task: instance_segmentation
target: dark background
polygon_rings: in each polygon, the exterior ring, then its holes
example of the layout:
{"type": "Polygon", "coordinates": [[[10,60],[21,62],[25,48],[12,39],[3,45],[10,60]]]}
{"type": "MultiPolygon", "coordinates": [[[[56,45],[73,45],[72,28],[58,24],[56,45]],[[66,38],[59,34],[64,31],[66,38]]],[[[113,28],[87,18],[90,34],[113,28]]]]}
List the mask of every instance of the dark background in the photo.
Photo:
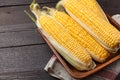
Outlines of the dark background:
{"type": "MultiPolygon", "coordinates": [[[[23,11],[27,9],[30,13],[29,8],[29,4],[33,1],[31,0],[0,0],[0,80],[58,80],[54,78],[49,76],[48,73],[43,70],[43,69],[49,60],[53,53],[51,51],[47,45],[44,41],[40,36],[36,30],[36,26],[26,15],[23,11]]],[[[120,13],[120,0],[98,0],[99,3],[105,12],[111,15],[113,15],[119,13],[120,13]]],[[[41,6],[45,5],[54,7],[56,2],[58,2],[58,0],[37,0],[41,5],[41,6]]]]}

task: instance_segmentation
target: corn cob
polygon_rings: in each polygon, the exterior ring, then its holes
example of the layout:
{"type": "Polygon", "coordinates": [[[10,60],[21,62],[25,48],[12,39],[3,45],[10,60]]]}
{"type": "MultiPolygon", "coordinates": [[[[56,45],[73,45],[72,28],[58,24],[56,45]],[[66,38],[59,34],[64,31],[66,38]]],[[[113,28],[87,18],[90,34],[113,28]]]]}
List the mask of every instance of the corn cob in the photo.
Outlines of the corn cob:
{"type": "Polygon", "coordinates": [[[55,10],[51,8],[47,8],[50,14],[51,15],[60,23],[62,24],[64,28],[68,31],[68,33],[72,36],[77,40],[78,40],[79,43],[90,52],[90,54],[95,61],[99,62],[103,62],[108,58],[109,54],[106,50],[93,39],[91,35],[89,35],[87,31],[83,29],[80,25],[69,16],[63,12],[59,11],[56,10],[55,12],[55,10]]]}
{"type": "MultiPolygon", "coordinates": [[[[90,10],[96,13],[96,14],[108,22],[109,22],[104,12],[101,7],[96,0],[78,0],[79,5],[83,4],[84,6],[90,9],[92,9],[90,10]]],[[[65,0],[60,0],[62,1],[58,2],[57,6],[56,4],[56,9],[62,11],[60,10],[64,11],[64,8],[63,10],[62,5],[65,0]],[[61,6],[60,7],[60,5],[61,5],[61,6]]]]}
{"type": "Polygon", "coordinates": [[[82,4],[88,8],[92,9],[90,10],[94,12],[99,16],[105,20],[109,22],[104,12],[96,0],[78,0],[80,5],[81,4],[82,4]]]}
{"type": "Polygon", "coordinates": [[[75,39],[70,35],[68,33],[63,27],[62,29],[62,25],[55,20],[50,16],[46,14],[41,12],[39,9],[39,5],[36,3],[33,4],[32,2],[30,9],[31,8],[32,11],[35,15],[37,19],[36,24],[41,31],[46,37],[58,52],[73,66],[77,69],[80,70],[86,70],[93,69],[95,67],[95,63],[92,60],[89,54],[75,39]]]}
{"type": "Polygon", "coordinates": [[[109,51],[115,53],[120,47],[120,33],[114,26],[107,22],[105,20],[98,16],[93,12],[89,9],[84,6],[83,4],[79,4],[78,2],[80,1],[76,0],[63,0],[62,3],[62,4],[69,15],[75,20],[86,30],[98,41],[101,45],[109,51]]]}

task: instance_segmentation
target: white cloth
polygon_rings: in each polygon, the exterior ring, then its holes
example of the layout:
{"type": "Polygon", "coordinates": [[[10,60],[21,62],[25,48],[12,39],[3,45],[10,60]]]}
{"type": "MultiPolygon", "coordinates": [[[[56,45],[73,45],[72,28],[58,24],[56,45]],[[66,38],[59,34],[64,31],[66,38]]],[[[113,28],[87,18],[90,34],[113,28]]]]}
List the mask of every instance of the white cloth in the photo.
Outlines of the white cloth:
{"type": "Polygon", "coordinates": [[[115,14],[117,15],[113,15],[112,17],[119,25],[120,23],[120,14],[115,14]]]}
{"type": "Polygon", "coordinates": [[[53,55],[49,61],[44,69],[45,70],[52,76],[60,79],[61,80],[78,80],[73,78],[69,75],[69,74],[61,64],[54,55],[53,55]]]}

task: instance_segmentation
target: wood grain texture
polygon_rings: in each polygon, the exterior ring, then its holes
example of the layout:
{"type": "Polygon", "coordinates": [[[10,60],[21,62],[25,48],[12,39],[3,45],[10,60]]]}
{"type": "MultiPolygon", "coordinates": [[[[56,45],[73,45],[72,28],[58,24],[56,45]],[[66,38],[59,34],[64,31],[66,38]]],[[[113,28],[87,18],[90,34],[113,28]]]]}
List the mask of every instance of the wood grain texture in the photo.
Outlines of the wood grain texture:
{"type": "MultiPolygon", "coordinates": [[[[29,9],[29,6],[14,6],[12,7],[4,7],[0,8],[0,26],[9,25],[16,25],[16,27],[18,23],[18,25],[21,24],[27,24],[25,23],[29,24],[27,23],[32,23],[32,22],[28,16],[24,13],[24,10],[27,10],[32,14],[29,9]]],[[[41,4],[41,6],[47,6],[51,7],[55,5],[55,3],[50,3],[48,4],[41,4]]]]}
{"type": "Polygon", "coordinates": [[[0,76],[0,80],[59,80],[57,79],[52,77],[45,73],[47,72],[44,71],[39,70],[35,71],[23,71],[18,73],[18,72],[4,73],[1,75],[0,76]]]}
{"type": "MultiPolygon", "coordinates": [[[[29,5],[27,4],[30,4],[32,0],[11,0],[13,1],[7,0],[0,0],[0,40],[0,80],[58,80],[54,78],[49,76],[43,69],[52,55],[52,53],[48,46],[46,45],[44,41],[37,32],[36,29],[37,28],[36,26],[28,17],[24,12],[24,10],[28,10],[30,13],[29,9],[29,5]]],[[[40,0],[37,2],[42,3],[41,6],[50,6],[50,7],[55,5],[55,2],[58,0],[40,0]]]]}
{"type": "MultiPolygon", "coordinates": [[[[22,5],[30,4],[33,0],[0,0],[0,6],[9,6],[22,5]]],[[[35,0],[39,3],[53,3],[58,2],[58,0],[35,0]]]]}
{"type": "Polygon", "coordinates": [[[49,60],[50,56],[52,56],[52,53],[46,44],[42,45],[28,46],[19,47],[9,48],[4,49],[0,49],[0,73],[3,72],[1,73],[6,72],[13,72],[26,71],[39,70],[43,70],[44,67],[48,60],[49,60]]]}
{"type": "Polygon", "coordinates": [[[41,80],[41,79],[48,80],[48,79],[51,80],[55,80],[55,79],[49,76],[46,73],[43,69],[46,64],[52,55],[52,53],[48,46],[45,44],[43,45],[27,46],[20,47],[8,48],[0,49],[0,80],[15,80],[13,79],[22,80],[27,80],[27,79],[31,80],[35,78],[36,80],[37,78],[41,80]]]}
{"type": "Polygon", "coordinates": [[[13,32],[22,31],[26,31],[36,29],[36,25],[33,23],[20,23],[22,24],[17,24],[9,25],[5,24],[7,25],[1,25],[0,28],[0,33],[4,33],[7,32],[5,33],[9,32],[13,32]]]}
{"type": "Polygon", "coordinates": [[[26,31],[14,32],[0,33],[0,48],[11,47],[19,46],[28,45],[33,45],[46,43],[44,41],[39,35],[36,30],[31,30],[33,31],[29,30],[31,31],[26,31]]]}
{"type": "Polygon", "coordinates": [[[106,12],[112,16],[112,15],[116,14],[120,14],[120,0],[97,0],[105,12],[106,12]]]}

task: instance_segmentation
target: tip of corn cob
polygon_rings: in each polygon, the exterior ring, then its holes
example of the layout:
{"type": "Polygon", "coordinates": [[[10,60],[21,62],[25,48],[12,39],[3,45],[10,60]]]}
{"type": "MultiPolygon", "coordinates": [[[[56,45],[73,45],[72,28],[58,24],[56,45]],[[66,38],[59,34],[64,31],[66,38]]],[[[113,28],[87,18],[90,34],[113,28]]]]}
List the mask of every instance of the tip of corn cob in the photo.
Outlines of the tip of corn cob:
{"type": "Polygon", "coordinates": [[[30,10],[33,10],[35,4],[37,4],[36,1],[37,0],[33,0],[33,1],[30,5],[30,10]]]}
{"type": "Polygon", "coordinates": [[[30,6],[30,9],[32,13],[37,17],[35,18],[39,18],[41,15],[45,15],[49,13],[45,10],[40,9],[40,5],[34,0],[33,1],[30,6]]]}
{"type": "Polygon", "coordinates": [[[56,11],[55,8],[50,8],[45,6],[42,8],[44,12],[45,11],[48,15],[54,15],[52,14],[56,11]]]}
{"type": "Polygon", "coordinates": [[[63,7],[65,0],[62,0],[58,2],[55,7],[58,11],[64,11],[65,13],[65,8],[63,7]]]}
{"type": "Polygon", "coordinates": [[[33,1],[30,5],[30,9],[35,15],[39,15],[40,16],[46,14],[50,14],[48,15],[54,14],[52,13],[56,10],[54,8],[50,8],[46,6],[42,7],[42,9],[40,9],[40,5],[34,0],[33,1]]]}

